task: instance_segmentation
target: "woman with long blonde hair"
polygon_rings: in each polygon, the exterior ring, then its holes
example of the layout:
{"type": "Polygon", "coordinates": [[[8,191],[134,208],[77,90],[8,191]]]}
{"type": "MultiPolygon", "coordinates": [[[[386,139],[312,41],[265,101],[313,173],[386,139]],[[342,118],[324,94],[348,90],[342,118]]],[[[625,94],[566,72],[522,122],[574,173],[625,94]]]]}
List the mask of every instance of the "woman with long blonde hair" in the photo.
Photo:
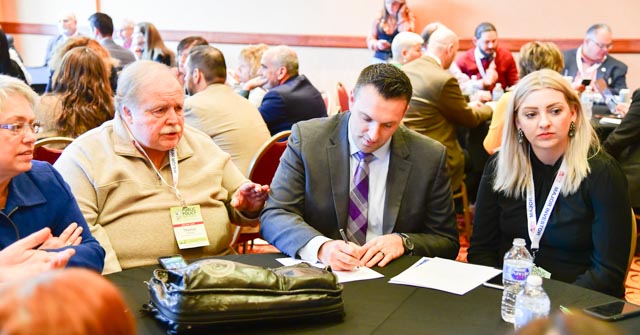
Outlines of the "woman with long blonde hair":
{"type": "Polygon", "coordinates": [[[618,163],[601,149],[597,137],[581,107],[580,100],[568,82],[556,71],[545,69],[531,73],[520,80],[514,91],[506,113],[501,149],[487,163],[478,192],[473,233],[468,258],[469,262],[502,268],[503,256],[511,246],[513,238],[524,238],[535,259],[535,266],[551,273],[549,277],[619,297],[624,295],[624,283],[631,242],[631,209],[625,177],[618,163]]]}
{"type": "Polygon", "coordinates": [[[113,94],[109,81],[109,75],[101,57],[88,47],[79,47],[69,50],[63,57],[53,77],[53,89],[51,93],[46,94],[41,98],[36,110],[36,116],[41,122],[43,128],[40,137],[61,136],[74,138],[89,130],[99,126],[104,122],[113,118],[114,113],[113,94]]]}

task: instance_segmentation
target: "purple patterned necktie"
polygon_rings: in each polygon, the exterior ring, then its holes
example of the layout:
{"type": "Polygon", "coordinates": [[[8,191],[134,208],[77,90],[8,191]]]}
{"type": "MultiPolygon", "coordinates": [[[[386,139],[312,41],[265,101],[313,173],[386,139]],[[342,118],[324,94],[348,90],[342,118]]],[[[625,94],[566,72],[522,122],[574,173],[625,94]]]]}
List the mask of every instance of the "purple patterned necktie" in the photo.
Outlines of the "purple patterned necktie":
{"type": "Polygon", "coordinates": [[[369,170],[369,163],[375,156],[370,153],[357,152],[357,156],[359,161],[353,179],[353,186],[350,191],[349,214],[347,229],[348,239],[360,245],[364,245],[366,241],[366,236],[368,221],[368,216],[369,170]]]}

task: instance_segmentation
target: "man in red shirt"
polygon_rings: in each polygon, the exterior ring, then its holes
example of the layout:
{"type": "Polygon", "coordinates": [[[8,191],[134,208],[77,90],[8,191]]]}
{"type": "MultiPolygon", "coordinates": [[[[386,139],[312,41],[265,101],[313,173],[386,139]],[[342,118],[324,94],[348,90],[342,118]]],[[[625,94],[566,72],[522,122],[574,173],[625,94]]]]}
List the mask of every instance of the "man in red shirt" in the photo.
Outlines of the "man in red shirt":
{"type": "Polygon", "coordinates": [[[498,47],[498,42],[497,31],[494,25],[488,22],[483,22],[477,26],[473,40],[475,48],[467,50],[464,54],[457,59],[456,63],[461,71],[471,77],[475,75],[477,78],[476,88],[482,90],[492,90],[497,82],[501,83],[502,87],[505,89],[516,84],[519,78],[516,64],[510,51],[506,49],[498,47]]]}

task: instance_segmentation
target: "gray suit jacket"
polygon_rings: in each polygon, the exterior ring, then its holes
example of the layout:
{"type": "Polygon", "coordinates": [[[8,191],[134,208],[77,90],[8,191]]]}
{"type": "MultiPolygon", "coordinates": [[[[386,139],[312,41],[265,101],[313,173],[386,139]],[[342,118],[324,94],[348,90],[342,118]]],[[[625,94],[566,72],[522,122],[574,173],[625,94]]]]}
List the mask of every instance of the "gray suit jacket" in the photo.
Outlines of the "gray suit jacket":
{"type": "MultiPolygon", "coordinates": [[[[327,118],[300,122],[294,125],[287,147],[271,185],[271,193],[261,216],[261,233],[265,239],[290,256],[297,256],[298,251],[314,237],[322,235],[332,239],[340,240],[339,228],[346,228],[349,203],[349,145],[347,137],[349,112],[327,118]]],[[[451,195],[450,180],[447,170],[445,148],[439,143],[400,126],[391,139],[389,167],[386,186],[386,195],[383,222],[383,233],[399,232],[407,233],[415,244],[414,254],[428,256],[456,258],[459,247],[459,240],[451,195]]]]}
{"type": "MultiPolygon", "coordinates": [[[[627,88],[626,77],[627,69],[627,65],[620,61],[610,55],[608,55],[606,59],[597,71],[596,79],[603,78],[607,83],[607,84],[614,95],[619,94],[619,90],[622,89],[627,88]]],[[[563,51],[564,63],[563,75],[575,77],[578,69],[577,67],[576,58],[577,49],[563,51]]]]}
{"type": "Polygon", "coordinates": [[[100,41],[100,44],[108,50],[111,57],[118,60],[119,64],[116,67],[119,71],[127,65],[135,61],[136,60],[134,55],[131,51],[124,48],[117,44],[110,38],[105,38],[100,41]]]}

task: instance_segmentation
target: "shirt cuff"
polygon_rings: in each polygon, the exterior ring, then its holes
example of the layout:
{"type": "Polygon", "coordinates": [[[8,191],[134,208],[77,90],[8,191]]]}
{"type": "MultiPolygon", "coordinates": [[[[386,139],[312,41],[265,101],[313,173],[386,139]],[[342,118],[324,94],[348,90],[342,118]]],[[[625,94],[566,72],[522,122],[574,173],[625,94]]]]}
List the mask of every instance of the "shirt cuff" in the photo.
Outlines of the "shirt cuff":
{"type": "Polygon", "coordinates": [[[298,251],[298,255],[304,260],[316,262],[319,261],[318,256],[318,252],[321,246],[326,242],[332,240],[324,236],[317,236],[313,238],[298,251]]]}

